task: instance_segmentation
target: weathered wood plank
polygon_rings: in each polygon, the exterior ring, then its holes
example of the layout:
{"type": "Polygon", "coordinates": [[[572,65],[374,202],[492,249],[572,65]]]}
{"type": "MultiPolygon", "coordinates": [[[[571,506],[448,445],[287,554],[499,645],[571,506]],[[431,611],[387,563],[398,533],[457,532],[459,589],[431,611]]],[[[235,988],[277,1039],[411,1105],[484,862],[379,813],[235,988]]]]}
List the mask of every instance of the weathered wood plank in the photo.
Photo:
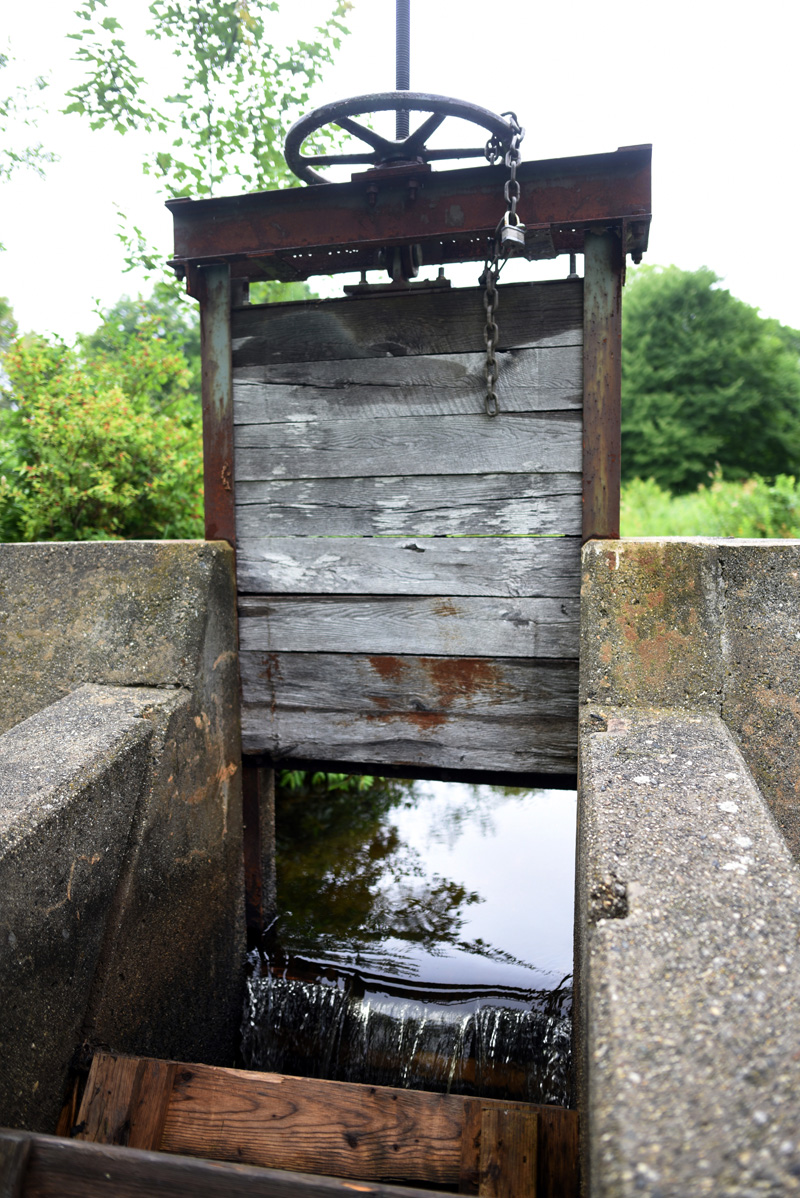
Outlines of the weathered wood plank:
{"type": "Polygon", "coordinates": [[[419,657],[415,656],[303,653],[272,653],[242,651],[239,656],[244,707],[257,705],[287,711],[360,713],[369,721],[394,713],[400,720],[426,713],[442,716],[473,712],[494,719],[512,720],[523,728],[529,720],[546,717],[575,720],[578,697],[578,661],[526,660],[478,657],[419,657]]]}
{"type": "Polygon", "coordinates": [[[163,1150],[309,1172],[323,1171],[339,1177],[417,1180],[447,1185],[453,1177],[454,1158],[461,1139],[461,1103],[449,1101],[450,1096],[429,1094],[423,1103],[418,1093],[291,1078],[275,1074],[259,1074],[194,1065],[181,1068],[163,1137],[163,1150]]]}
{"type": "Polygon", "coordinates": [[[237,586],[240,593],[283,594],[319,593],[344,594],[457,596],[484,595],[511,597],[577,597],[580,587],[580,541],[578,525],[577,536],[556,538],[360,538],[322,538],[274,537],[258,539],[239,538],[237,548],[237,586]]]}
{"type": "Polygon", "coordinates": [[[237,532],[241,540],[267,535],[390,536],[466,536],[568,534],[581,524],[581,474],[537,474],[453,475],[300,480],[236,481],[237,532]]]}
{"type": "Polygon", "coordinates": [[[236,478],[241,480],[313,477],[360,477],[398,473],[420,475],[528,472],[560,473],[580,471],[582,456],[582,426],[579,412],[557,412],[544,414],[504,414],[491,420],[483,415],[424,418],[411,425],[407,420],[395,418],[365,422],[322,421],[316,424],[240,425],[235,428],[236,478]]]}
{"type": "Polygon", "coordinates": [[[157,1060],[122,1057],[100,1052],[94,1054],[77,1122],[76,1139],[109,1144],[123,1144],[133,1148],[155,1150],[159,1147],[169,1099],[174,1081],[176,1067],[174,1063],[157,1060]]]}
{"type": "Polygon", "coordinates": [[[458,1189],[460,1193],[477,1194],[480,1177],[480,1157],[482,1110],[481,1102],[477,1099],[467,1099],[465,1102],[461,1149],[461,1157],[458,1189]]]}
{"type": "MultiPolygon", "coordinates": [[[[29,1145],[29,1165],[24,1180],[24,1198],[174,1198],[179,1194],[198,1198],[353,1198],[353,1185],[341,1179],[233,1163],[226,1163],[70,1140],[32,1133],[0,1130],[0,1143],[19,1152],[18,1145],[29,1145]]],[[[397,1186],[376,1181],[358,1184],[358,1191],[371,1198],[430,1198],[430,1190],[397,1186]]]]}
{"type": "Polygon", "coordinates": [[[538,1113],[513,1109],[503,1110],[496,1108],[483,1109],[481,1122],[480,1177],[478,1194],[486,1198],[537,1198],[537,1159],[538,1113]]]}
{"type": "MultiPolygon", "coordinates": [[[[325,1167],[329,1174],[357,1179],[403,1178],[443,1186],[454,1186],[459,1179],[465,1099],[460,1096],[326,1081],[198,1065],[180,1066],[164,1133],[163,1150],[307,1171],[325,1167]]],[[[535,1112],[541,1108],[524,1104],[487,1101],[482,1107],[535,1112]]]]}
{"type": "Polygon", "coordinates": [[[483,714],[460,713],[450,718],[422,711],[400,714],[385,712],[362,715],[337,711],[325,713],[280,710],[271,706],[242,708],[242,744],[244,753],[269,755],[277,762],[304,761],[332,761],[344,765],[369,763],[370,768],[389,767],[503,773],[575,774],[577,767],[577,703],[573,719],[549,716],[526,720],[513,716],[495,719],[483,714]]]}
{"type": "Polygon", "coordinates": [[[579,603],[578,599],[456,597],[452,598],[347,596],[240,596],[240,649],[270,652],[327,652],[373,654],[402,654],[413,648],[415,655],[577,658],[579,638],[579,603]]]}
{"type": "MultiPolygon", "coordinates": [[[[485,353],[397,358],[354,359],[240,368],[234,379],[234,420],[236,424],[302,422],[336,419],[358,420],[439,415],[470,414],[482,411],[485,388],[485,353]]],[[[501,412],[521,412],[581,408],[583,400],[582,348],[578,345],[563,348],[518,350],[497,355],[499,371],[497,392],[501,412]]]]}
{"type": "Polygon", "coordinates": [[[579,1155],[579,1116],[577,1111],[555,1107],[543,1106],[538,1109],[539,1125],[538,1154],[538,1198],[579,1198],[580,1190],[579,1155]]]}
{"type": "MultiPolygon", "coordinates": [[[[482,352],[485,315],[480,287],[428,293],[319,301],[315,304],[257,306],[235,310],[232,314],[233,360],[234,368],[267,363],[473,352],[482,352]]],[[[500,350],[523,347],[582,344],[582,280],[501,285],[500,290],[500,350]]]]}

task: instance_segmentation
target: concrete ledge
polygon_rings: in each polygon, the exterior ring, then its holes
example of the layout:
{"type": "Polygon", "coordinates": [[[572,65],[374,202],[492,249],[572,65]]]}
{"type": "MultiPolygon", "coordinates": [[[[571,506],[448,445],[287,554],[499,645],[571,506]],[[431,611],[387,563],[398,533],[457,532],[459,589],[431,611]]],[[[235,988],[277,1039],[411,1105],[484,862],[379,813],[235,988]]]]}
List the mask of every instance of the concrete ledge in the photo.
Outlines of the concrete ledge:
{"type": "Polygon", "coordinates": [[[589,542],[584,548],[581,615],[581,701],[615,705],[649,705],[716,710],[731,729],[796,858],[800,862],[800,541],[647,538],[589,542]]]}
{"type": "Polygon", "coordinates": [[[577,921],[580,984],[581,1106],[589,1190],[592,1196],[782,1195],[800,1192],[800,872],[724,723],[711,712],[589,706],[582,716],[577,921]]]}
{"type": "Polygon", "coordinates": [[[0,1108],[3,1123],[52,1128],[60,1106],[67,1068],[77,1046],[136,809],[148,786],[153,725],[147,717],[172,699],[168,692],[87,686],[20,724],[0,737],[0,962],[3,996],[0,1006],[0,1108]]]}

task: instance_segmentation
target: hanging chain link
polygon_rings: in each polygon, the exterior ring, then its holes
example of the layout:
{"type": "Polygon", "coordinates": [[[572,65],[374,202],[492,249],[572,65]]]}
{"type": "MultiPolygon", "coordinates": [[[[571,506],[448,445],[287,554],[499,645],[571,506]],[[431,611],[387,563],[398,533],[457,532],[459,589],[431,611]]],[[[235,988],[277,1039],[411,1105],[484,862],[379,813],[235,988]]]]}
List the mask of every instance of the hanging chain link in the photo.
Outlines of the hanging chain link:
{"type": "MultiPolygon", "coordinates": [[[[489,246],[480,283],[484,286],[483,304],[485,312],[484,336],[486,347],[486,360],[484,370],[486,384],[485,409],[487,417],[494,417],[500,412],[497,395],[498,369],[496,350],[499,339],[499,327],[495,317],[499,304],[498,279],[507,259],[508,247],[501,261],[501,232],[507,222],[516,223],[516,210],[521,190],[516,174],[521,157],[520,145],[525,133],[513,112],[501,114],[509,118],[513,131],[511,142],[504,156],[505,165],[509,168],[509,176],[504,185],[506,212],[499,222],[489,246]]],[[[503,146],[495,136],[487,142],[485,153],[491,165],[503,154],[503,146]]]]}

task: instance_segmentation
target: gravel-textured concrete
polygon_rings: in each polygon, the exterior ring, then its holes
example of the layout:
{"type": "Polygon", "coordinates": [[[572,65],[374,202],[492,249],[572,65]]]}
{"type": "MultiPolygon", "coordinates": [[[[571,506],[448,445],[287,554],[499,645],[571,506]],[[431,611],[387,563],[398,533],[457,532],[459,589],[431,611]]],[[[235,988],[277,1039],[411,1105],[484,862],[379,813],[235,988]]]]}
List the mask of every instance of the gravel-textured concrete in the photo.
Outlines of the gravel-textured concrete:
{"type": "Polygon", "coordinates": [[[787,1195],[800,1189],[800,873],[730,733],[715,713],[623,708],[589,705],[582,715],[577,919],[579,948],[582,1116],[591,1198],[647,1194],[656,1197],[787,1195]]]}
{"type": "Polygon", "coordinates": [[[719,713],[733,732],[795,856],[800,862],[800,541],[680,539],[595,541],[584,546],[581,629],[581,701],[627,706],[637,704],[711,709],[719,713]]]}
{"type": "MultiPolygon", "coordinates": [[[[0,555],[0,728],[8,729],[86,684],[157,688],[160,701],[139,719],[148,724],[146,784],[129,817],[126,845],[109,910],[109,921],[81,1031],[87,1042],[130,1052],[223,1064],[232,1064],[240,1015],[244,959],[240,738],[233,554],[228,544],[199,542],[108,542],[79,544],[1,545],[0,555]]],[[[40,1107],[35,1118],[0,1116],[0,1120],[51,1131],[40,1107]]],[[[15,895],[24,895],[30,879],[23,869],[16,876],[15,895]]]]}
{"type": "Polygon", "coordinates": [[[52,1129],[61,1101],[67,1067],[77,1047],[136,808],[142,802],[148,785],[153,724],[148,717],[172,702],[174,693],[140,689],[84,687],[0,736],[0,969],[2,973],[2,1001],[0,1005],[0,1123],[52,1129]]]}

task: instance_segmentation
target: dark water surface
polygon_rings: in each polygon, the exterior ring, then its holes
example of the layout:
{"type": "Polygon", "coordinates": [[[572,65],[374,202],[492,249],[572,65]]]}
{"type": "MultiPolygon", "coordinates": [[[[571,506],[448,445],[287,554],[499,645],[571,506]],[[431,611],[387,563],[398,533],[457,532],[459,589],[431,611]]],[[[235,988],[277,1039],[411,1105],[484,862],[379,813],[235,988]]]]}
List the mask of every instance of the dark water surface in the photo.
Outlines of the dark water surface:
{"type": "Polygon", "coordinates": [[[570,1099],[573,900],[576,793],[419,781],[378,783],[362,792],[301,790],[278,793],[278,919],[260,950],[253,951],[243,1031],[243,1057],[248,1067],[313,1076],[568,1105],[570,1099]]]}

